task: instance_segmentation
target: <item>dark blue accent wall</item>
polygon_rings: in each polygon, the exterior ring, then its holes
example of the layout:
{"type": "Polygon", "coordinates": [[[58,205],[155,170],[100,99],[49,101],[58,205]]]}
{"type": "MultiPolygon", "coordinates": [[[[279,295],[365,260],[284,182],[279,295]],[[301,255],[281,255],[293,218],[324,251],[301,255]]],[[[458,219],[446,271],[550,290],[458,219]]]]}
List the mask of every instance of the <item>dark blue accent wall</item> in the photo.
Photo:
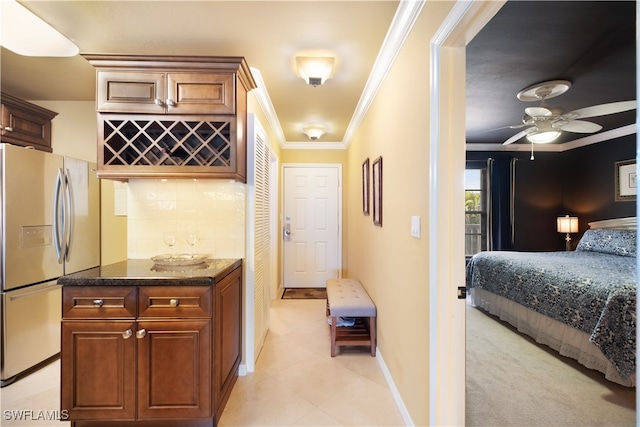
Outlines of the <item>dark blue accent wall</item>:
{"type": "Polygon", "coordinates": [[[615,162],[634,159],[636,151],[636,134],[612,140],[566,151],[561,153],[535,152],[535,160],[530,161],[530,152],[467,152],[467,161],[484,160],[490,157],[508,157],[517,158],[514,213],[515,219],[514,250],[523,251],[548,251],[563,250],[565,246],[564,236],[556,231],[556,218],[567,214],[579,217],[579,233],[571,235],[574,249],[582,234],[588,227],[588,222],[636,215],[636,201],[615,202],[615,162]]]}

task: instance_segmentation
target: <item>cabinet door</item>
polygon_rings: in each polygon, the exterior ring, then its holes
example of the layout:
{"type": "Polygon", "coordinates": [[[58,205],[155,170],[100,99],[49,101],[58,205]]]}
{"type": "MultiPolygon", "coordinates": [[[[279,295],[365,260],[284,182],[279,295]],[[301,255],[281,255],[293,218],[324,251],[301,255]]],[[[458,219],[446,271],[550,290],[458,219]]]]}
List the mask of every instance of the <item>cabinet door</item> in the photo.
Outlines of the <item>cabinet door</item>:
{"type": "Polygon", "coordinates": [[[0,128],[0,141],[23,146],[30,146],[43,151],[52,152],[51,143],[51,119],[11,105],[6,104],[2,104],[2,125],[0,128]]]}
{"type": "Polygon", "coordinates": [[[215,319],[216,329],[215,333],[214,366],[215,371],[214,375],[215,399],[216,414],[220,414],[225,405],[237,377],[241,357],[242,345],[241,341],[242,331],[242,285],[241,268],[237,268],[217,284],[215,319]]]}
{"type": "Polygon", "coordinates": [[[171,321],[139,320],[137,332],[138,354],[138,419],[181,418],[200,418],[211,417],[211,321],[207,319],[199,320],[179,320],[171,321]]]}
{"type": "Polygon", "coordinates": [[[136,340],[133,336],[135,321],[102,320],[100,321],[62,321],[61,384],[61,408],[68,411],[70,420],[131,420],[135,418],[136,405],[135,386],[136,388],[135,365],[136,340]]]}
{"type": "Polygon", "coordinates": [[[235,104],[234,73],[221,74],[209,73],[169,73],[167,77],[168,84],[167,91],[167,112],[175,114],[235,114],[235,104]]]}
{"type": "Polygon", "coordinates": [[[130,71],[97,71],[97,111],[102,112],[140,113],[163,114],[166,110],[166,73],[161,73],[130,71]]]}

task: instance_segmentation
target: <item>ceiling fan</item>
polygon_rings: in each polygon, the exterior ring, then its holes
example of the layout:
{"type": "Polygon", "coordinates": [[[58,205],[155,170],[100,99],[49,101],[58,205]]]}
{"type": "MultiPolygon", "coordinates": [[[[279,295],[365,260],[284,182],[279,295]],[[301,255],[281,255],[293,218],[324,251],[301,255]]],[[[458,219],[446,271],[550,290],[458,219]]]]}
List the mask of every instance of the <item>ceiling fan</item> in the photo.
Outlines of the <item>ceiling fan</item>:
{"type": "Polygon", "coordinates": [[[564,80],[553,80],[532,85],[520,91],[516,96],[523,101],[541,101],[539,106],[526,108],[522,124],[508,126],[513,129],[527,127],[506,140],[502,145],[508,145],[526,136],[527,140],[532,143],[550,143],[559,137],[562,131],[577,133],[594,133],[603,128],[598,124],[580,119],[607,115],[636,109],[636,100],[625,101],[596,105],[566,112],[562,108],[545,106],[545,100],[564,94],[571,86],[571,82],[564,80]]]}

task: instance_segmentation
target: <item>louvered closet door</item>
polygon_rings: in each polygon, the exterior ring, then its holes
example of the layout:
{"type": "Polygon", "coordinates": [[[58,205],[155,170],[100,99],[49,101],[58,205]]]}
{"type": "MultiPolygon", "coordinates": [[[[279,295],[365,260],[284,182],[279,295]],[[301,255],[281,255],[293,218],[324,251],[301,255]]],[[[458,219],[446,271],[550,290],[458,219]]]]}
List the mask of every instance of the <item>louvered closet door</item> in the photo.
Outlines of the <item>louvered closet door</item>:
{"type": "Polygon", "coordinates": [[[257,131],[255,141],[255,192],[254,213],[255,217],[254,258],[255,265],[254,272],[254,341],[255,355],[258,355],[264,342],[269,325],[269,308],[270,298],[269,294],[270,284],[270,211],[270,154],[268,146],[262,134],[257,131]]]}

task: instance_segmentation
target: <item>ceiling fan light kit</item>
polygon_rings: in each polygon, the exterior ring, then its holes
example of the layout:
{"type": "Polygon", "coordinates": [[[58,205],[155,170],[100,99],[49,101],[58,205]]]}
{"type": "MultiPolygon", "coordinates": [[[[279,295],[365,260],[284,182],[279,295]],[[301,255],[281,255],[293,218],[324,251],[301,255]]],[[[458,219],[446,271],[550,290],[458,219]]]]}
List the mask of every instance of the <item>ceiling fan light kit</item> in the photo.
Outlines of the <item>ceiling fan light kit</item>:
{"type": "Polygon", "coordinates": [[[536,131],[529,133],[526,137],[530,142],[534,143],[543,144],[552,142],[560,136],[561,132],[558,130],[547,130],[545,131],[536,131]]]}
{"type": "Polygon", "coordinates": [[[512,128],[520,128],[524,126],[530,126],[506,140],[502,145],[508,145],[524,137],[531,143],[545,144],[555,141],[565,131],[575,133],[595,133],[602,129],[601,125],[581,119],[606,115],[632,110],[636,108],[636,101],[625,101],[596,105],[568,112],[564,112],[563,108],[545,106],[545,101],[565,93],[571,86],[571,82],[564,80],[554,80],[535,84],[527,87],[518,92],[517,98],[525,102],[539,101],[540,105],[536,107],[527,107],[522,120],[523,124],[510,126],[512,128]]]}

